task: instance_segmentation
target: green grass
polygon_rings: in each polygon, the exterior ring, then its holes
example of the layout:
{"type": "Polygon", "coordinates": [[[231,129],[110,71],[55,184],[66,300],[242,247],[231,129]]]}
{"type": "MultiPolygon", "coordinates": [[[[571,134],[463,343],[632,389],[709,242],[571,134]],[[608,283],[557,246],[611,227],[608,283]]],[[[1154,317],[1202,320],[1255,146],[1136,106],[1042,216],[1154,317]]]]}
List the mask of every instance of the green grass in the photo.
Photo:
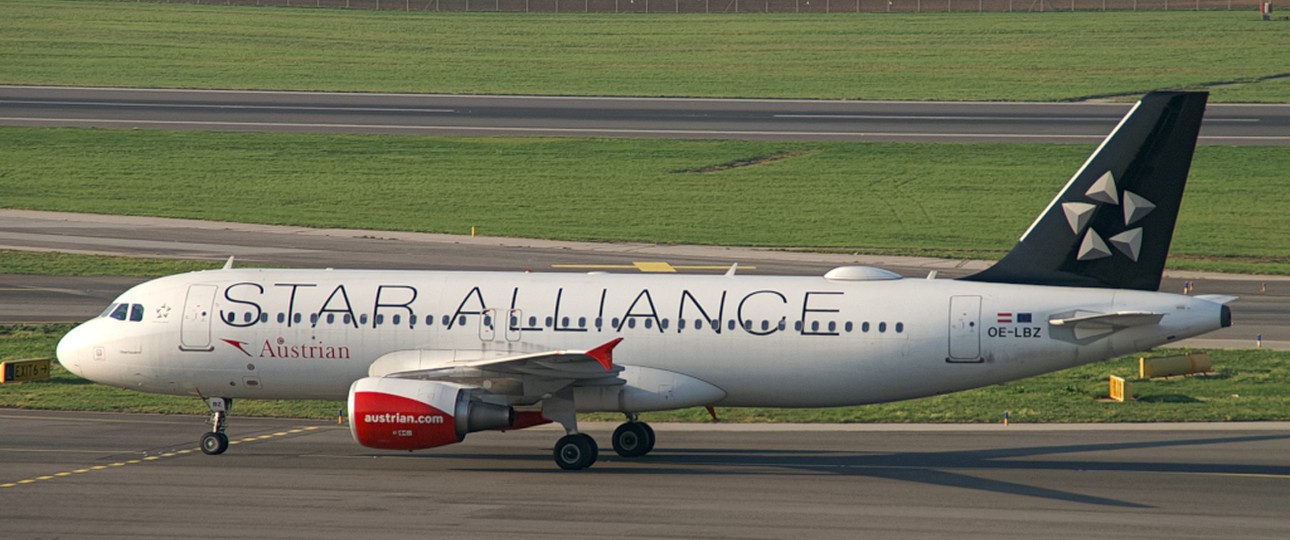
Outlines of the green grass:
{"type": "MultiPolygon", "coordinates": [[[[1136,377],[1136,356],[966,392],[917,400],[868,406],[819,409],[719,409],[723,422],[998,422],[1006,410],[1014,422],[1102,422],[1290,420],[1290,352],[1250,351],[1212,351],[1216,375],[1132,383],[1136,402],[1112,403],[1098,400],[1107,396],[1107,376],[1112,374],[1130,378],[1136,377]]],[[[193,397],[161,396],[101,386],[76,377],[54,364],[50,380],[0,386],[0,407],[37,409],[196,414],[207,413],[203,402],[193,397]]],[[[0,326],[0,359],[52,357],[55,345],[71,325],[0,326]]],[[[236,415],[314,418],[333,418],[342,402],[238,400],[236,415]]],[[[645,420],[699,422],[709,418],[703,408],[645,414],[645,420]]],[[[620,420],[617,414],[584,415],[588,420],[620,420]]]]}
{"type": "MultiPolygon", "coordinates": [[[[1057,100],[1203,85],[1219,81],[1248,81],[1290,71],[1285,60],[1283,25],[1264,23],[1248,12],[1026,13],[763,15],[409,13],[39,0],[0,0],[0,82],[55,85],[577,95],[687,96],[950,100],[1057,100]]],[[[1290,102],[1285,84],[1258,84],[1271,90],[1219,90],[1213,98],[1290,102]]]]}
{"type": "MultiPolygon", "coordinates": [[[[810,143],[552,138],[474,138],[22,128],[0,128],[0,207],[177,217],[307,226],[468,233],[473,225],[484,235],[612,241],[799,247],[862,252],[993,258],[1005,252],[1083,161],[1093,146],[947,143],[810,143]],[[795,156],[771,163],[705,174],[676,172],[780,153],[795,156]]],[[[1254,147],[1199,147],[1171,255],[1172,268],[1290,274],[1290,235],[1286,234],[1284,208],[1290,208],[1290,191],[1284,188],[1290,153],[1254,147]]]]}
{"type": "Polygon", "coordinates": [[[47,252],[29,252],[0,249],[0,274],[18,274],[76,276],[127,276],[154,277],[186,272],[219,268],[222,263],[202,261],[108,256],[47,252]]]}

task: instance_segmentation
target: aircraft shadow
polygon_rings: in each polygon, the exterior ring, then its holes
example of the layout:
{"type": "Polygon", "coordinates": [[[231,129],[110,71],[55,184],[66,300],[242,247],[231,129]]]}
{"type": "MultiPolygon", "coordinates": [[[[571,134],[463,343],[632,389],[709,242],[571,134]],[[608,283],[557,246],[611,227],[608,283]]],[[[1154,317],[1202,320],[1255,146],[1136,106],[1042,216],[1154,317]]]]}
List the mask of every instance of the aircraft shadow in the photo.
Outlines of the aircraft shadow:
{"type": "MultiPolygon", "coordinates": [[[[1089,459],[1053,460],[1018,459],[1089,452],[1215,445],[1290,439],[1290,434],[1266,435],[1023,447],[926,452],[854,452],[760,449],[660,448],[647,457],[630,459],[620,458],[604,447],[598,464],[578,474],[771,475],[831,475],[879,478],[1092,505],[1131,508],[1150,508],[1145,504],[975,476],[953,469],[1020,471],[1030,470],[1173,473],[1184,474],[1278,475],[1290,477],[1290,466],[1122,461],[1089,459]]],[[[475,460],[501,458],[550,464],[550,455],[524,454],[483,456],[478,454],[432,454],[433,456],[475,460]]],[[[468,469],[483,472],[568,474],[553,468],[510,468],[502,469],[478,467],[468,469]]]]}

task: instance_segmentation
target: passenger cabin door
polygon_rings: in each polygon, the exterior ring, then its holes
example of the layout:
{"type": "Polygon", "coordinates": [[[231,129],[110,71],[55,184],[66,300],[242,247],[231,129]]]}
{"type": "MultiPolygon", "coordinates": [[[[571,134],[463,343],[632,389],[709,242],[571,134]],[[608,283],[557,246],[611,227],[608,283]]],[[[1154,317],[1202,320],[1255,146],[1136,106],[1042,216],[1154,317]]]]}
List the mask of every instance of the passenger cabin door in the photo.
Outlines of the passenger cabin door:
{"type": "Polygon", "coordinates": [[[946,361],[957,363],[972,363],[983,362],[980,347],[980,318],[981,296],[954,296],[950,298],[949,319],[949,354],[946,361]]]}
{"type": "Polygon", "coordinates": [[[211,317],[213,309],[213,303],[217,286],[205,284],[190,285],[186,298],[183,318],[181,322],[181,338],[180,351],[210,351],[214,349],[211,343],[211,317]]]}

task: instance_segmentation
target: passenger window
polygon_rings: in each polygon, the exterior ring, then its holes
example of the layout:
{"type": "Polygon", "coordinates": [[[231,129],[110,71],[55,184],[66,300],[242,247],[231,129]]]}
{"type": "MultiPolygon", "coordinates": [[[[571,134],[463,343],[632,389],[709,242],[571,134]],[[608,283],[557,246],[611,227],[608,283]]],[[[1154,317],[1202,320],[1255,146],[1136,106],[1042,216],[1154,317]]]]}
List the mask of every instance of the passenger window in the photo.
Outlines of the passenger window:
{"type": "MultiPolygon", "coordinates": [[[[392,324],[396,325],[400,324],[401,316],[400,314],[396,314],[392,316],[392,324]]],[[[491,322],[487,323],[491,325],[491,322]]]]}
{"type": "Polygon", "coordinates": [[[316,325],[318,323],[319,317],[317,313],[312,313],[314,314],[311,314],[309,319],[311,324],[315,324],[316,325]]]}
{"type": "Polygon", "coordinates": [[[828,324],[828,331],[831,332],[836,332],[837,325],[835,321],[830,321],[828,324]]]}
{"type": "Polygon", "coordinates": [[[845,323],[844,328],[845,332],[850,333],[853,331],[853,323],[849,321],[845,323]]]}
{"type": "Polygon", "coordinates": [[[561,322],[562,320],[561,325],[566,328],[570,327],[569,326],[570,320],[568,317],[562,317],[561,322]]]}
{"type": "Polygon", "coordinates": [[[902,333],[904,328],[903,323],[899,322],[897,322],[894,327],[896,333],[902,333]]]}
{"type": "Polygon", "coordinates": [[[686,326],[686,320],[684,319],[678,319],[678,330],[684,330],[686,326]]]}
{"type": "Polygon", "coordinates": [[[343,323],[347,325],[351,324],[352,320],[352,318],[350,314],[345,314],[342,319],[343,323]]]}
{"type": "Polygon", "coordinates": [[[862,332],[867,333],[870,331],[870,323],[866,321],[867,322],[863,322],[861,326],[862,332]]]}
{"type": "Polygon", "coordinates": [[[269,319],[269,316],[267,312],[261,312],[260,323],[267,323],[269,319]]]}
{"type": "Polygon", "coordinates": [[[376,325],[380,325],[384,324],[384,315],[382,314],[378,314],[374,316],[375,322],[376,325]]]}
{"type": "Polygon", "coordinates": [[[886,325],[887,326],[885,322],[880,322],[878,325],[878,332],[883,333],[885,333],[886,329],[886,325]]]}
{"type": "Polygon", "coordinates": [[[285,314],[281,312],[277,314],[277,322],[280,324],[285,322],[286,318],[285,314]]]}
{"type": "Polygon", "coordinates": [[[660,327],[661,329],[665,330],[669,327],[669,322],[666,318],[661,320],[660,327]]]}
{"type": "Polygon", "coordinates": [[[426,315],[425,320],[425,324],[428,328],[428,326],[432,326],[434,321],[434,316],[432,315],[426,315]]]}
{"type": "Polygon", "coordinates": [[[586,326],[587,321],[586,317],[579,317],[578,322],[579,329],[580,328],[585,328],[586,326]]]}
{"type": "Polygon", "coordinates": [[[537,324],[537,318],[534,316],[530,316],[528,325],[531,327],[535,327],[537,324]]]}
{"type": "Polygon", "coordinates": [[[795,331],[800,332],[803,330],[803,322],[801,321],[795,321],[794,326],[795,331]]]}
{"type": "Polygon", "coordinates": [[[451,321],[451,317],[448,315],[444,315],[442,318],[442,325],[445,326],[449,326],[451,321]]]}
{"type": "Polygon", "coordinates": [[[368,321],[368,315],[366,314],[361,314],[359,320],[361,325],[366,325],[368,321]]]}
{"type": "Polygon", "coordinates": [[[131,308],[130,321],[138,322],[143,320],[144,310],[143,306],[139,304],[133,304],[131,308]]]}
{"type": "Polygon", "coordinates": [[[762,320],[761,325],[761,330],[766,332],[769,328],[769,321],[765,320],[762,320]]]}
{"type": "Polygon", "coordinates": [[[126,320],[128,315],[129,305],[125,304],[119,304],[112,312],[110,315],[111,318],[122,321],[126,320]]]}
{"type": "Polygon", "coordinates": [[[811,331],[814,332],[818,332],[819,328],[819,321],[813,321],[811,324],[811,331]]]}
{"type": "Polygon", "coordinates": [[[333,324],[335,321],[335,316],[332,312],[327,315],[326,322],[329,324],[333,324]]]}
{"type": "Polygon", "coordinates": [[[652,327],[652,319],[644,319],[643,323],[645,328],[647,329],[651,329],[652,327]]]}
{"type": "Polygon", "coordinates": [[[249,311],[244,313],[243,317],[244,321],[242,322],[247,323],[251,322],[252,318],[252,314],[249,311]]]}
{"type": "Polygon", "coordinates": [[[633,318],[627,320],[627,326],[634,329],[636,326],[636,320],[633,318]]]}
{"type": "Polygon", "coordinates": [[[547,316],[544,321],[547,328],[549,328],[553,326],[554,318],[547,316]]]}
{"type": "Polygon", "coordinates": [[[736,321],[732,319],[728,321],[728,325],[727,326],[729,330],[734,330],[736,325],[736,321]]]}

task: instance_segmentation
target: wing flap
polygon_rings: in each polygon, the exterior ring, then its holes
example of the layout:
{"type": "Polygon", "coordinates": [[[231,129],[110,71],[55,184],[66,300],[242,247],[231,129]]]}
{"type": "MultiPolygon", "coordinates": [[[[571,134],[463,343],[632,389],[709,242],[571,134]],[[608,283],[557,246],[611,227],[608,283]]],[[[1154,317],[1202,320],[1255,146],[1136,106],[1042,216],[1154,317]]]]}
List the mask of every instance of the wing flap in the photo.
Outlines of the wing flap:
{"type": "Polygon", "coordinates": [[[516,354],[510,351],[426,350],[408,350],[391,352],[379,358],[369,366],[369,375],[405,378],[420,378],[441,376],[494,375],[524,375],[551,379],[584,380],[616,377],[622,368],[613,364],[612,351],[623,339],[617,338],[589,350],[553,350],[540,352],[516,354]]]}

